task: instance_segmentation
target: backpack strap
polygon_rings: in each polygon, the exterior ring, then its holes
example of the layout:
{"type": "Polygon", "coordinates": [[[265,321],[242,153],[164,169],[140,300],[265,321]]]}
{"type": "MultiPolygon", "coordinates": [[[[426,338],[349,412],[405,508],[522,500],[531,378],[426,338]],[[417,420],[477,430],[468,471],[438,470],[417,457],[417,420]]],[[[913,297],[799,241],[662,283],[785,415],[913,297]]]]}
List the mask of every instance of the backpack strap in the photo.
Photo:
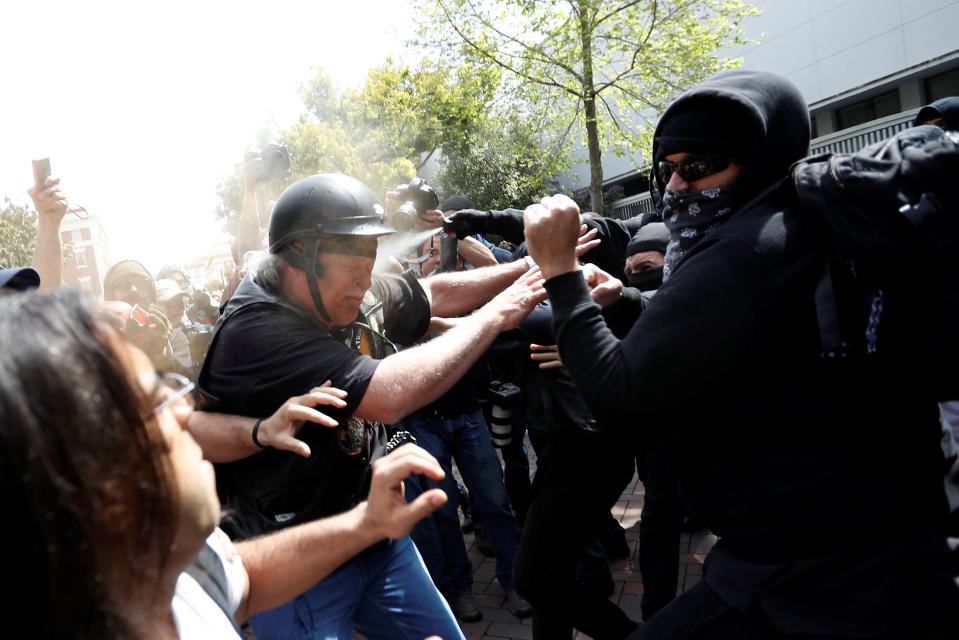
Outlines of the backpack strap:
{"type": "Polygon", "coordinates": [[[225,570],[219,557],[209,544],[205,543],[193,563],[186,569],[186,573],[193,578],[224,613],[237,633],[239,637],[243,637],[242,633],[236,623],[229,605],[228,584],[225,570]]]}

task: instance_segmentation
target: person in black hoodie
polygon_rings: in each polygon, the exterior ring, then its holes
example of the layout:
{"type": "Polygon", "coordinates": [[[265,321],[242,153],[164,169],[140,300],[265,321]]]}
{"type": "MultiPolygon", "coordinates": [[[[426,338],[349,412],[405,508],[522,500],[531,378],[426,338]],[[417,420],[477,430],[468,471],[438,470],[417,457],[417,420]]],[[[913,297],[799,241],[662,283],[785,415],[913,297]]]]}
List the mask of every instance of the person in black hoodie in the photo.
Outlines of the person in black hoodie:
{"type": "Polygon", "coordinates": [[[623,426],[626,433],[645,429],[650,415],[669,413],[680,440],[678,476],[689,516],[701,516],[721,539],[707,558],[705,577],[629,637],[643,638],[925,638],[954,631],[957,600],[955,553],[950,553],[945,534],[959,479],[955,458],[944,457],[936,401],[942,381],[925,376],[920,353],[874,360],[822,358],[814,298],[825,260],[822,233],[801,212],[784,179],[791,163],[806,154],[809,138],[808,112],[799,90],[781,76],[754,70],[722,71],[679,97],[664,113],[654,134],[653,155],[664,188],[664,220],[671,232],[662,285],[621,341],[608,330],[571,253],[580,222],[577,206],[561,195],[526,209],[526,242],[546,279],[562,361],[601,423],[623,426]]]}

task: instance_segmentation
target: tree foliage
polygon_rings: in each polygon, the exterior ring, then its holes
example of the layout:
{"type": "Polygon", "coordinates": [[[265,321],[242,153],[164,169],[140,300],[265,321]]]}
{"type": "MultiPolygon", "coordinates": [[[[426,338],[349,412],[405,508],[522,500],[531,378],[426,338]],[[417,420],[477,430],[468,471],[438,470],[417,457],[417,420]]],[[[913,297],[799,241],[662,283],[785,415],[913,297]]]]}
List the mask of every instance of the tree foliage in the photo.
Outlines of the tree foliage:
{"type": "Polygon", "coordinates": [[[651,145],[652,122],[679,92],[720,69],[738,65],[740,61],[716,54],[723,47],[744,42],[741,20],[758,12],[745,0],[415,0],[421,19],[419,45],[437,48],[444,59],[456,60],[464,54],[498,65],[514,95],[521,95],[535,102],[552,128],[543,127],[543,134],[579,135],[589,152],[592,210],[603,212],[601,151],[647,153],[651,145]]]}
{"type": "Polygon", "coordinates": [[[32,208],[15,204],[8,198],[4,198],[3,208],[0,212],[0,264],[7,268],[12,267],[27,266],[31,264],[35,252],[37,237],[37,214],[32,208]]]}
{"type": "MultiPolygon", "coordinates": [[[[289,182],[317,172],[337,172],[355,176],[380,194],[420,173],[431,159],[441,166],[435,181],[445,195],[467,193],[481,206],[526,205],[532,197],[546,192],[546,178],[566,168],[566,149],[542,150],[532,122],[536,116],[527,104],[496,107],[500,100],[501,70],[497,65],[466,55],[459,57],[456,66],[428,60],[415,68],[389,60],[370,71],[363,87],[338,92],[327,75],[320,69],[300,90],[305,109],[295,124],[275,135],[289,146],[293,165],[289,180],[263,185],[266,197],[274,199],[289,182]]],[[[242,205],[244,181],[241,164],[219,184],[217,214],[232,232],[233,218],[242,205]]],[[[263,134],[261,144],[270,136],[263,134]]]]}

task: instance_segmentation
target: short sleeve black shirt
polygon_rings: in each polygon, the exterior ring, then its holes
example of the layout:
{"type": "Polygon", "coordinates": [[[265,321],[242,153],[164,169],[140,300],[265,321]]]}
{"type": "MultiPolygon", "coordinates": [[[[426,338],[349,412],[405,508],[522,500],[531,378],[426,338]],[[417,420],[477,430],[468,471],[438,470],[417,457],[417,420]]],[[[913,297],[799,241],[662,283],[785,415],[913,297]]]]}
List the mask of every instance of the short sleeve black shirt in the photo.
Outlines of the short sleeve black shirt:
{"type": "MultiPolygon", "coordinates": [[[[305,393],[327,380],[347,392],[346,407],[340,410],[324,406],[319,408],[340,424],[334,429],[307,423],[297,436],[311,446],[311,458],[270,449],[239,461],[217,466],[218,488],[225,504],[234,510],[238,535],[251,535],[344,511],[363,498],[369,463],[368,446],[351,446],[364,436],[363,422],[351,417],[364,395],[379,361],[346,345],[370,343],[353,337],[359,331],[349,328],[332,332],[309,314],[277,298],[273,293],[247,278],[237,290],[238,305],[226,307],[225,317],[216,334],[200,379],[200,386],[217,411],[260,418],[269,416],[290,397],[305,393]]],[[[363,307],[374,312],[357,320],[375,330],[372,341],[409,343],[418,331],[421,336],[429,321],[429,304],[424,292],[411,278],[375,276],[363,307]]]]}

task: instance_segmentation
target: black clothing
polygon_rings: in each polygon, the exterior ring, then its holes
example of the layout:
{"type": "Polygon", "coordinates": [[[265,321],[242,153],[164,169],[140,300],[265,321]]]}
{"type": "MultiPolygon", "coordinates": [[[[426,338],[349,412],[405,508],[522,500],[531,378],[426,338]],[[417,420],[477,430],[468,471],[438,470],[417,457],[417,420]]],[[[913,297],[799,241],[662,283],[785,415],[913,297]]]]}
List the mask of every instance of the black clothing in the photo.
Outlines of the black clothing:
{"type": "Polygon", "coordinates": [[[357,321],[373,331],[356,325],[334,331],[247,276],[227,303],[198,383],[208,409],[240,415],[266,418],[291,396],[302,394],[328,380],[347,393],[345,409],[326,407],[322,410],[340,423],[336,429],[307,424],[297,436],[311,447],[312,457],[304,458],[291,452],[268,449],[242,460],[217,465],[218,488],[224,505],[234,510],[239,534],[245,537],[345,511],[365,497],[371,449],[387,437],[383,426],[351,417],[361,401],[378,362],[361,350],[382,358],[391,351],[389,341],[409,345],[424,332],[429,321],[429,302],[413,277],[374,276],[357,321]]]}
{"type": "MultiPolygon", "coordinates": [[[[936,534],[948,515],[937,406],[915,362],[821,360],[814,296],[825,258],[817,230],[799,211],[788,194],[778,191],[751,208],[737,212],[691,249],[621,342],[608,331],[579,274],[570,272],[547,281],[563,362],[600,422],[643,430],[652,412],[672,415],[680,441],[678,474],[690,517],[704,518],[721,540],[710,556],[704,578],[708,586],[739,611],[757,607],[777,631],[845,635],[906,632],[918,617],[936,618],[943,598],[956,590],[946,574],[946,542],[936,534]]],[[[677,99],[686,104],[722,95],[752,114],[765,135],[746,177],[758,191],[784,174],[789,164],[803,154],[808,140],[805,105],[795,89],[776,76],[753,71],[723,72],[677,99]]]]}

